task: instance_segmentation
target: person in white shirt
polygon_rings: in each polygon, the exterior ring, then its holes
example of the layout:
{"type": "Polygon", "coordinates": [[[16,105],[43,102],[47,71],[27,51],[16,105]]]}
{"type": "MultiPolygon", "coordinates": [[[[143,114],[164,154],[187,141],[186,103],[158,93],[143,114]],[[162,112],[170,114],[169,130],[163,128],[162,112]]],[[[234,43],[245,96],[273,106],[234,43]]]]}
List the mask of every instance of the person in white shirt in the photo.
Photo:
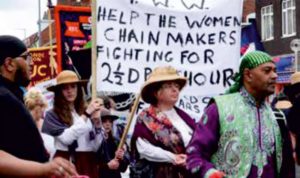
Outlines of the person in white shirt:
{"type": "Polygon", "coordinates": [[[186,159],[185,149],[191,138],[195,126],[195,122],[189,115],[179,108],[175,107],[175,105],[179,97],[179,93],[186,83],[186,78],[179,76],[174,68],[170,67],[155,68],[143,86],[141,92],[141,97],[145,102],[150,104],[150,106],[141,112],[137,118],[131,142],[132,156],[133,154],[134,161],[131,168],[130,177],[136,177],[175,178],[181,178],[190,177],[189,172],[185,169],[186,159]]]}
{"type": "Polygon", "coordinates": [[[66,158],[74,163],[79,174],[89,176],[90,178],[94,178],[98,177],[98,173],[96,156],[96,152],[102,141],[103,137],[101,133],[101,126],[98,122],[91,119],[94,113],[101,112],[101,105],[99,99],[92,100],[86,108],[83,96],[83,91],[81,86],[86,85],[87,81],[85,80],[79,80],[75,72],[67,70],[60,73],[56,78],[57,84],[46,89],[54,92],[54,105],[52,110],[47,111],[43,125],[42,131],[53,136],[56,150],[54,157],[60,156],[66,158]]]}

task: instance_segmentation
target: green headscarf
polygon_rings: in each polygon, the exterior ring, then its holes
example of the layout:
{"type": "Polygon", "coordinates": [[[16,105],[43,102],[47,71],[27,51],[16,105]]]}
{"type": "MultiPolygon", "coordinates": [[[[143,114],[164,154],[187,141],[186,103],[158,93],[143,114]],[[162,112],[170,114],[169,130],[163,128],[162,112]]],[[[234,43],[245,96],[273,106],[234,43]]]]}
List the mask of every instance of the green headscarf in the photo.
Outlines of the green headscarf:
{"type": "Polygon", "coordinates": [[[261,51],[253,51],[248,53],[242,58],[240,66],[239,71],[235,76],[234,79],[235,83],[225,92],[228,93],[234,93],[239,91],[243,84],[242,77],[243,73],[245,68],[251,69],[255,68],[260,65],[268,62],[272,62],[272,57],[266,53],[261,51]]]}

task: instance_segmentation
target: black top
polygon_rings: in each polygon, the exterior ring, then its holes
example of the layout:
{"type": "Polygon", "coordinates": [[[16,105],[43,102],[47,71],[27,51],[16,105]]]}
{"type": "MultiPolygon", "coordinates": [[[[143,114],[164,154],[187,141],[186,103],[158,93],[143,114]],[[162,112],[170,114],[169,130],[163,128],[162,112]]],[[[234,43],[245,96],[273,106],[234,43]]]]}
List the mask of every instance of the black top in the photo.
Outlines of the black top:
{"type": "Polygon", "coordinates": [[[294,97],[292,101],[291,99],[293,105],[290,109],[287,115],[287,121],[288,127],[292,133],[296,135],[296,145],[295,150],[297,158],[297,160],[300,160],[300,126],[299,128],[300,122],[300,118],[299,120],[300,112],[300,95],[296,95],[298,96],[292,96],[294,97]]]}
{"type": "Polygon", "coordinates": [[[118,138],[114,138],[111,133],[107,139],[104,139],[100,147],[97,152],[99,161],[99,178],[121,178],[121,172],[125,172],[129,163],[129,155],[127,151],[126,151],[124,155],[123,160],[120,161],[119,169],[115,170],[110,170],[107,164],[110,161],[115,158],[115,151],[117,150],[119,142],[118,138]]]}
{"type": "Polygon", "coordinates": [[[40,162],[48,162],[49,156],[43,144],[43,141],[30,113],[25,107],[23,101],[23,93],[21,89],[17,85],[10,81],[0,76],[0,149],[9,153],[17,157],[22,159],[35,161],[40,162]]]}
{"type": "Polygon", "coordinates": [[[292,153],[293,153],[292,143],[291,140],[288,127],[287,126],[285,121],[285,117],[284,113],[279,110],[275,108],[272,108],[278,124],[282,138],[283,160],[281,161],[285,163],[286,164],[283,164],[281,168],[279,177],[287,177],[292,178],[290,177],[295,177],[295,164],[292,153]]]}

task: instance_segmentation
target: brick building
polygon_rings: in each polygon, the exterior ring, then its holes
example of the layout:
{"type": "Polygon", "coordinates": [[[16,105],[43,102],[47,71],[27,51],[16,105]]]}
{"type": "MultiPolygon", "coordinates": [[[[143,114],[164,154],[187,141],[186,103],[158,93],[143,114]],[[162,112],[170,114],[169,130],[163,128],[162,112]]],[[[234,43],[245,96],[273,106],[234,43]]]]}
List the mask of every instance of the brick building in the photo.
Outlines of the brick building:
{"type": "Polygon", "coordinates": [[[250,15],[255,13],[255,0],[244,0],[243,9],[243,13],[242,22],[247,22],[248,19],[246,18],[250,15]]]}
{"type": "MultiPolygon", "coordinates": [[[[90,0],[57,0],[57,5],[79,6],[90,6],[91,2],[90,0]]],[[[39,38],[38,33],[34,33],[34,34],[24,40],[25,43],[27,47],[37,47],[38,45],[39,38]]],[[[41,31],[41,46],[49,46],[49,24],[45,29],[41,31]]],[[[51,29],[52,35],[52,44],[55,44],[56,42],[56,38],[55,23],[53,22],[51,23],[52,31],[51,29]]],[[[45,12],[42,19],[44,20],[48,20],[48,14],[49,13],[45,12]]],[[[52,20],[54,18],[53,11],[52,9],[51,11],[51,16],[52,20]]]]}
{"type": "Polygon", "coordinates": [[[256,0],[256,16],[259,32],[262,38],[262,42],[264,46],[266,52],[273,56],[275,61],[277,62],[277,69],[279,77],[277,81],[279,85],[278,86],[278,91],[281,90],[283,85],[289,83],[290,75],[294,72],[294,68],[295,52],[291,50],[290,44],[293,39],[299,39],[300,35],[300,10],[300,0],[256,0]]]}

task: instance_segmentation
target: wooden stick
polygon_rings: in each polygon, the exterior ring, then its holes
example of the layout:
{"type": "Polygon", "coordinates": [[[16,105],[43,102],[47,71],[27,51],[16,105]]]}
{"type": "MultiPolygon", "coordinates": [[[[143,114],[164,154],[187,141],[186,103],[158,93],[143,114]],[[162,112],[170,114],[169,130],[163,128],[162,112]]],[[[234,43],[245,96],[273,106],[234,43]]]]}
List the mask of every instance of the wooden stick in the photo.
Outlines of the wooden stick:
{"type": "Polygon", "coordinates": [[[126,140],[128,132],[130,128],[133,118],[135,112],[139,103],[140,97],[141,99],[141,94],[138,94],[136,98],[133,106],[132,107],[129,117],[127,119],[127,123],[122,135],[118,148],[119,149],[121,149],[123,146],[126,140]]]}
{"type": "Polygon", "coordinates": [[[49,32],[49,43],[50,49],[52,52],[52,23],[51,19],[52,21],[51,13],[51,9],[49,6],[48,11],[48,18],[49,24],[48,28],[49,32]]]}
{"type": "MultiPolygon", "coordinates": [[[[53,51],[52,34],[52,23],[51,10],[50,5],[47,12],[49,25],[48,27],[49,43],[49,48],[50,46],[49,53],[49,64],[51,71],[51,78],[54,77],[55,73],[57,76],[57,66],[54,56],[55,53],[53,51]]],[[[41,38],[40,36],[39,38],[41,38]]]]}
{"type": "Polygon", "coordinates": [[[96,22],[97,24],[96,17],[97,4],[96,0],[92,0],[92,45],[91,49],[92,53],[92,65],[91,63],[92,69],[92,99],[95,99],[97,96],[97,77],[97,60],[96,47],[97,39],[97,35],[96,22]]]}

